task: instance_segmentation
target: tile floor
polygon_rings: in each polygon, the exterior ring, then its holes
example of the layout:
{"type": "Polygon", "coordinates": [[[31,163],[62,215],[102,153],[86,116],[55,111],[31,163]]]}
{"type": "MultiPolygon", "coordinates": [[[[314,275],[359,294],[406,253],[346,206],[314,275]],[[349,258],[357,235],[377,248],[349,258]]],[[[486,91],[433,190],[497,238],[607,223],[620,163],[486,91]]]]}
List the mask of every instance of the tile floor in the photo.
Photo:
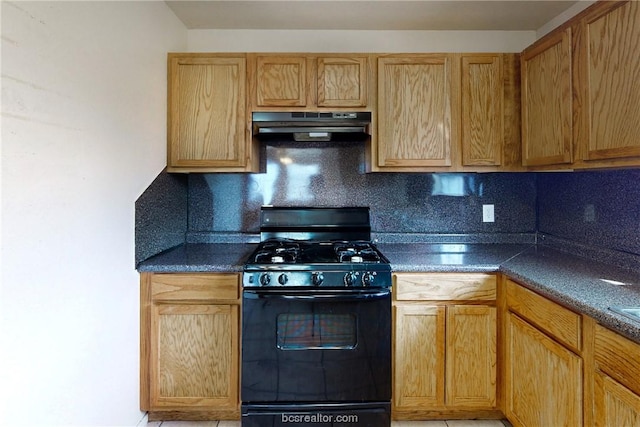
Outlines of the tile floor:
{"type": "MultiPolygon", "coordinates": [[[[445,421],[393,421],[391,427],[501,427],[510,426],[509,422],[504,422],[497,420],[449,420],[445,421]]],[[[236,421],[156,421],[147,423],[147,427],[240,427],[240,422],[236,421]]]]}

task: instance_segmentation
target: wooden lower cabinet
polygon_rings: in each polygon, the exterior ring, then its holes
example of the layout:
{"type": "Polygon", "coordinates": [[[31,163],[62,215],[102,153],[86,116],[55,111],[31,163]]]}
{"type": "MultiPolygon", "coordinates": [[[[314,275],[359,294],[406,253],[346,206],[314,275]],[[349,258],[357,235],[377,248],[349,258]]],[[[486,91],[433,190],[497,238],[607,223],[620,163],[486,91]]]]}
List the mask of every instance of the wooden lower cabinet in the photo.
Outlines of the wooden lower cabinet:
{"type": "Polygon", "coordinates": [[[594,331],[594,357],[595,361],[594,384],[594,418],[596,427],[623,426],[640,426],[640,345],[631,341],[604,327],[596,325],[594,331]]]}
{"type": "Polygon", "coordinates": [[[447,373],[446,378],[446,403],[451,407],[474,408],[494,408],[496,404],[496,351],[497,311],[496,307],[480,305],[455,305],[447,307],[446,356],[447,373]]]}
{"type": "Polygon", "coordinates": [[[141,325],[141,409],[149,411],[149,420],[168,419],[239,419],[239,325],[240,319],[239,274],[157,274],[143,273],[141,277],[142,292],[141,325]]]}
{"type": "Polygon", "coordinates": [[[507,318],[506,357],[506,415],[515,427],[582,426],[582,359],[513,313],[509,313],[507,318]]]}
{"type": "Polygon", "coordinates": [[[500,418],[500,413],[496,408],[496,359],[497,309],[493,303],[495,299],[495,276],[486,274],[425,274],[399,273],[395,275],[393,312],[394,318],[393,385],[393,418],[398,419],[470,418],[500,418]]]}
{"type": "Polygon", "coordinates": [[[595,375],[595,392],[594,396],[595,400],[594,410],[595,422],[596,427],[627,426],[640,426],[640,396],[634,393],[630,390],[607,375],[598,371],[595,375]]]}

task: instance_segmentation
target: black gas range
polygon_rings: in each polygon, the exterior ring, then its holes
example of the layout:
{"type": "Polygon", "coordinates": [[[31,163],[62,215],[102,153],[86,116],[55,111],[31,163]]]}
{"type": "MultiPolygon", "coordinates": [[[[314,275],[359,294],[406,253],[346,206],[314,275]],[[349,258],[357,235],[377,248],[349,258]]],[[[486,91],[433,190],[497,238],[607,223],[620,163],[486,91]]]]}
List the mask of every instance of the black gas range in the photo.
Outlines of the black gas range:
{"type": "Polygon", "coordinates": [[[364,207],[336,208],[263,207],[261,211],[261,243],[245,262],[243,278],[242,359],[241,395],[243,427],[290,426],[299,425],[381,427],[390,425],[391,371],[391,268],[387,259],[370,240],[371,227],[369,209],[364,207]]]}
{"type": "Polygon", "coordinates": [[[261,242],[244,266],[243,285],[247,287],[260,286],[336,287],[362,288],[367,287],[389,287],[391,283],[391,272],[389,262],[373,243],[365,240],[300,240],[272,238],[261,242]]]}

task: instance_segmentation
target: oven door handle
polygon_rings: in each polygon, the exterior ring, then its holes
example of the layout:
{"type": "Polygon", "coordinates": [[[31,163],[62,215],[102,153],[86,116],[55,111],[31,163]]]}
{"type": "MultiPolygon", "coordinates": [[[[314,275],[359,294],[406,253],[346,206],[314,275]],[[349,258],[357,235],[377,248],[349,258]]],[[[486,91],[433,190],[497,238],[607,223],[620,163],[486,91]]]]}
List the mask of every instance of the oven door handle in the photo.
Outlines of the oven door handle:
{"type": "Polygon", "coordinates": [[[270,290],[266,290],[262,289],[258,290],[253,289],[249,290],[245,289],[243,292],[243,298],[256,299],[266,299],[297,300],[302,300],[309,301],[313,300],[320,301],[330,300],[337,301],[350,301],[377,300],[391,297],[389,289],[339,291],[339,290],[324,291],[318,290],[310,291],[280,290],[282,289],[270,290]]]}

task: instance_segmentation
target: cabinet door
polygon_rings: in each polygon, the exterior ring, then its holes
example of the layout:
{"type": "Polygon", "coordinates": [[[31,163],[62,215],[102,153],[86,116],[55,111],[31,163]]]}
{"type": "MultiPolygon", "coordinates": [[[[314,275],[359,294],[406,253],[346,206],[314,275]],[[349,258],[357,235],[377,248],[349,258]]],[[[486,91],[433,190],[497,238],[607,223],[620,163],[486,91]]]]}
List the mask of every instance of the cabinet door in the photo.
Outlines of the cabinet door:
{"type": "Polygon", "coordinates": [[[249,166],[248,133],[246,129],[246,61],[244,57],[205,56],[201,55],[189,56],[169,55],[169,100],[168,165],[170,170],[178,171],[182,168],[229,168],[233,171],[242,171],[249,166]]]}
{"type": "Polygon", "coordinates": [[[446,336],[446,405],[454,406],[487,408],[496,407],[496,364],[497,308],[488,306],[458,305],[447,307],[446,336]]]}
{"type": "Polygon", "coordinates": [[[431,55],[411,57],[383,57],[378,59],[378,167],[414,167],[451,166],[451,57],[446,55],[431,55]]]}
{"type": "Polygon", "coordinates": [[[502,145],[504,140],[504,127],[503,123],[504,111],[504,104],[502,68],[501,55],[482,55],[476,56],[464,55],[461,60],[461,98],[462,116],[461,121],[462,161],[464,166],[484,166],[501,164],[502,145]]]}
{"type": "Polygon", "coordinates": [[[302,56],[257,56],[255,65],[256,69],[256,106],[261,107],[305,107],[307,104],[307,74],[306,57],[302,56]]]}
{"type": "Polygon", "coordinates": [[[441,306],[409,305],[400,304],[394,307],[395,324],[394,353],[393,365],[395,378],[394,385],[394,408],[406,408],[430,406],[442,406],[444,402],[444,353],[445,331],[445,308],[441,306]]]}
{"type": "Polygon", "coordinates": [[[563,164],[572,163],[572,139],[573,135],[572,114],[571,42],[571,28],[555,33],[543,39],[532,47],[525,50],[521,56],[522,76],[522,127],[523,165],[528,166],[563,164]]]}
{"type": "Polygon", "coordinates": [[[584,159],[589,160],[624,158],[640,156],[640,87],[640,55],[637,50],[640,45],[640,4],[635,0],[616,6],[612,11],[609,7],[603,11],[596,8],[595,12],[585,17],[583,30],[584,38],[582,47],[586,52],[583,56],[587,68],[585,102],[588,130],[586,134],[588,142],[584,159]]]}
{"type": "Polygon", "coordinates": [[[151,320],[151,342],[150,397],[152,410],[190,407],[200,409],[237,409],[239,400],[238,387],[238,361],[239,353],[238,334],[239,313],[237,305],[171,304],[155,304],[152,309],[151,320]]]}
{"type": "Polygon", "coordinates": [[[344,57],[321,57],[317,59],[317,103],[319,107],[363,107],[367,105],[368,67],[368,61],[366,57],[356,57],[352,58],[344,57]]]}
{"type": "Polygon", "coordinates": [[[559,426],[582,426],[582,359],[512,313],[509,313],[507,318],[506,385],[506,409],[509,420],[516,426],[538,427],[559,426]]]}
{"type": "Polygon", "coordinates": [[[595,379],[595,402],[594,407],[596,427],[627,426],[640,426],[640,397],[602,372],[597,372],[595,379]]]}

